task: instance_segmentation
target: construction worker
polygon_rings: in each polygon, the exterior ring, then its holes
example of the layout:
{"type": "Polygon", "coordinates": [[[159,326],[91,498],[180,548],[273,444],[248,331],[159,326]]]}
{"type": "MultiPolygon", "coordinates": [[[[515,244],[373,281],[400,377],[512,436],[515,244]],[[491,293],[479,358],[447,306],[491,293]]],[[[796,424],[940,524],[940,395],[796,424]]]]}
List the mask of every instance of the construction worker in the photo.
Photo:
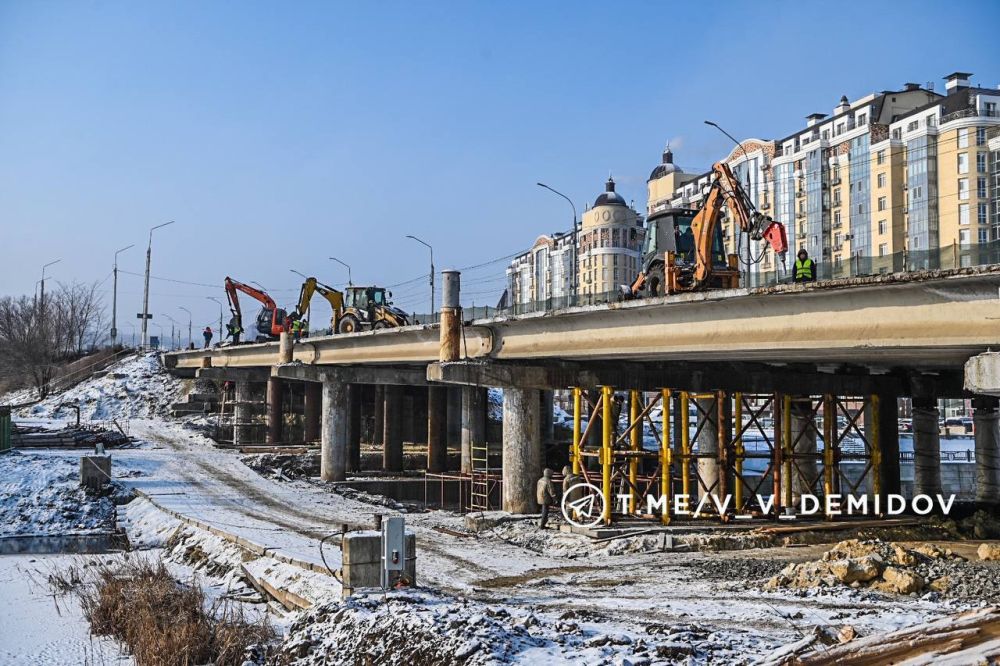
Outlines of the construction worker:
{"type": "Polygon", "coordinates": [[[576,485],[584,482],[583,476],[574,474],[570,465],[565,465],[562,470],[563,481],[562,484],[562,500],[564,508],[568,506],[573,501],[579,499],[582,494],[580,489],[570,490],[576,485]]]}
{"type": "Polygon", "coordinates": [[[206,326],[203,332],[203,335],[205,344],[205,348],[210,348],[211,342],[213,336],[213,332],[210,326],[206,326]]]}
{"type": "Polygon", "coordinates": [[[810,258],[806,249],[802,247],[798,252],[795,263],[794,282],[811,282],[816,280],[816,264],[814,260],[810,258]]]}
{"type": "Polygon", "coordinates": [[[539,525],[539,529],[545,529],[548,517],[550,503],[557,500],[552,479],[553,471],[549,468],[544,468],[543,475],[538,481],[536,487],[536,499],[541,508],[541,516],[539,525]]]}
{"type": "Polygon", "coordinates": [[[294,342],[299,342],[301,338],[305,323],[301,318],[296,318],[292,320],[291,328],[294,342]]]}

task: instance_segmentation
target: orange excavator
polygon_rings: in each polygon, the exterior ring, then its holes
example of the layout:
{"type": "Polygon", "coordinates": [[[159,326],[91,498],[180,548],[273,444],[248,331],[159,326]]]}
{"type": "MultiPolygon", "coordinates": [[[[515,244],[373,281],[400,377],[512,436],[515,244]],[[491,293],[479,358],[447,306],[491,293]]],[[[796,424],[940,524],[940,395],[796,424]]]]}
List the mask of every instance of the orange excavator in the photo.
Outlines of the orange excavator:
{"type": "Polygon", "coordinates": [[[726,206],[737,222],[739,230],[748,234],[751,241],[766,241],[784,263],[787,246],[787,237],[784,225],[757,211],[752,201],[727,164],[721,162],[713,165],[714,178],[701,208],[697,210],[672,208],[649,215],[642,257],[642,271],[631,285],[622,285],[621,290],[625,298],[655,297],[667,294],[711,288],[736,288],[739,283],[738,256],[734,254],[726,255],[721,230],[722,208],[726,206]]]}
{"type": "Polygon", "coordinates": [[[256,318],[256,327],[257,331],[256,342],[272,341],[278,338],[282,332],[286,330],[286,310],[277,307],[275,301],[264,291],[227,277],[225,281],[225,287],[232,315],[232,318],[227,326],[228,336],[232,338],[232,344],[238,344],[243,333],[241,309],[237,292],[241,291],[260,302],[262,306],[256,318]]]}

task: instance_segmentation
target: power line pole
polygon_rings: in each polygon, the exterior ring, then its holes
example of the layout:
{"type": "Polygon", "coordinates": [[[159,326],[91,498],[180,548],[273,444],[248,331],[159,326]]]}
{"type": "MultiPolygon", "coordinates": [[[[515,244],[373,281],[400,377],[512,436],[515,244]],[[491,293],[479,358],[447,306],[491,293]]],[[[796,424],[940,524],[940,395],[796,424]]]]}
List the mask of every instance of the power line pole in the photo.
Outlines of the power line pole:
{"type": "Polygon", "coordinates": [[[434,274],[435,272],[432,246],[414,235],[407,235],[406,237],[424,245],[430,250],[430,292],[431,320],[434,321],[436,317],[435,304],[434,274]]]}
{"type": "Polygon", "coordinates": [[[148,321],[150,317],[149,310],[149,288],[151,257],[151,246],[153,231],[174,223],[174,221],[169,222],[152,227],[149,232],[149,239],[147,248],[144,285],[143,311],[141,314],[142,323],[141,332],[141,341],[143,350],[148,347],[148,321]]]}
{"type": "Polygon", "coordinates": [[[117,258],[120,253],[135,246],[133,244],[116,251],[114,257],[113,280],[113,307],[111,329],[111,345],[113,349],[116,345],[118,332],[117,329],[117,283],[118,273],[117,258]]]}

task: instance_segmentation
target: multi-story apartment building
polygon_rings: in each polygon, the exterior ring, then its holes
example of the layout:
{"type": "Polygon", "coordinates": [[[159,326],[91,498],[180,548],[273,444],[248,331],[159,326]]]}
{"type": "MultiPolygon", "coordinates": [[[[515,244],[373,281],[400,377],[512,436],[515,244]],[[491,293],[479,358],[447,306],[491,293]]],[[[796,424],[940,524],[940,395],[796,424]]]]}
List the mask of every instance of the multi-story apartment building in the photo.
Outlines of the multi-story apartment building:
{"type": "Polygon", "coordinates": [[[582,300],[593,302],[612,297],[620,285],[632,281],[639,271],[644,235],[643,216],[626,203],[623,197],[615,191],[615,181],[609,176],[605,190],[595,200],[594,205],[583,213],[578,243],[578,290],[582,300]]]}
{"type": "Polygon", "coordinates": [[[577,273],[575,269],[576,252],[575,233],[571,231],[540,236],[529,250],[515,257],[506,269],[507,283],[507,305],[529,309],[537,307],[557,307],[565,305],[574,292],[577,273]]]}
{"type": "Polygon", "coordinates": [[[991,216],[997,205],[996,191],[990,187],[992,152],[988,143],[989,133],[1000,128],[1000,89],[969,86],[969,73],[957,72],[946,77],[946,95],[899,117],[890,126],[890,141],[897,141],[902,145],[905,156],[904,169],[906,194],[903,205],[906,230],[909,268],[930,268],[973,265],[985,261],[978,255],[990,242],[1000,240],[991,216]]]}

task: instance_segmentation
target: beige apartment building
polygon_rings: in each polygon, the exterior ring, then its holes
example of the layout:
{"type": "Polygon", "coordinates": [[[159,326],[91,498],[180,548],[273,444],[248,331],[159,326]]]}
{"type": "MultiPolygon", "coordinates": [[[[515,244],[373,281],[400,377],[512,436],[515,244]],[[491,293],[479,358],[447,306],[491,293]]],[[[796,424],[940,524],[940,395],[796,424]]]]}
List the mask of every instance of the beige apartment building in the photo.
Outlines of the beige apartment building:
{"type": "Polygon", "coordinates": [[[595,200],[593,206],[583,213],[578,242],[578,290],[583,301],[598,301],[613,297],[619,285],[632,282],[640,269],[641,249],[645,233],[642,216],[625,202],[624,198],[616,192],[614,179],[609,176],[604,191],[595,200]]]}

